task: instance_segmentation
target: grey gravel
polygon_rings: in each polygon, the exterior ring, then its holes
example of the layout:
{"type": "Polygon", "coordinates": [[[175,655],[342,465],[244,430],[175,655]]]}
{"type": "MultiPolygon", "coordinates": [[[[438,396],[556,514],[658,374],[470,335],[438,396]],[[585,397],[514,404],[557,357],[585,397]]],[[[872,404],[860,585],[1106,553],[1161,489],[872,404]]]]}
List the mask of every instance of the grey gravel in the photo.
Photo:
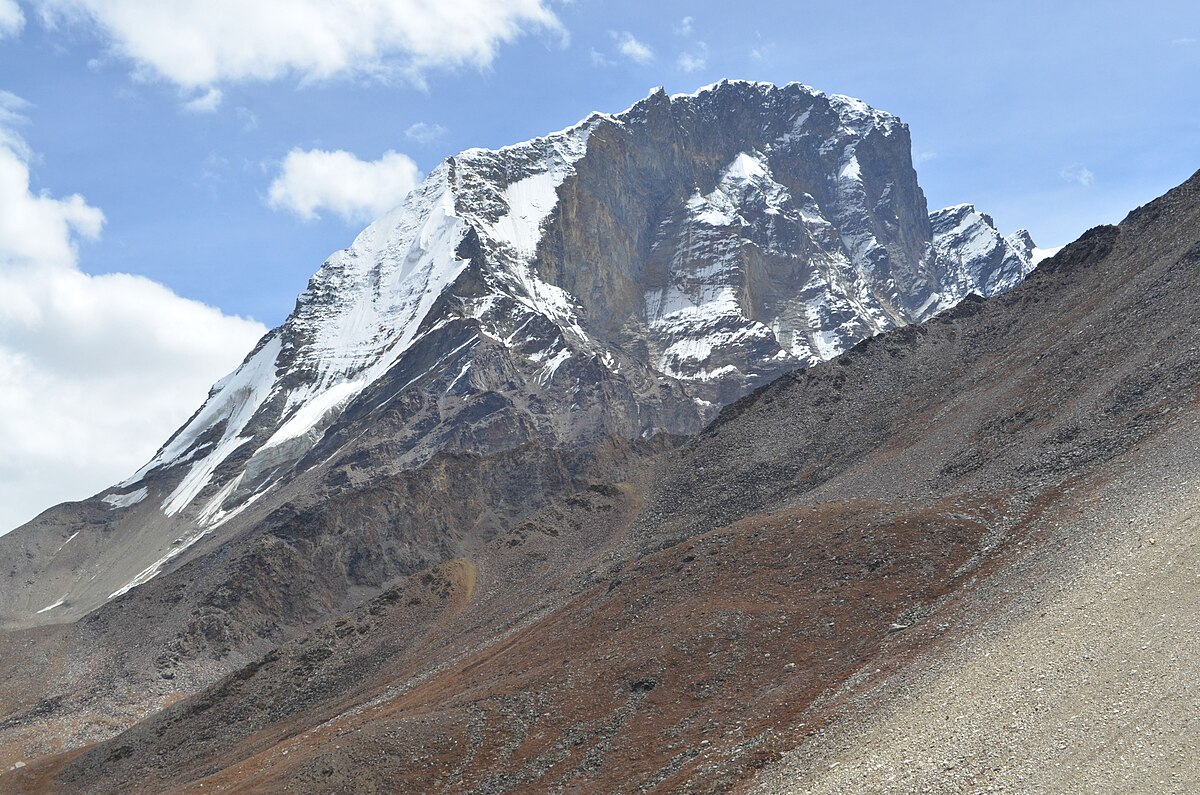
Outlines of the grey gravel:
{"type": "Polygon", "coordinates": [[[946,651],[852,698],[857,715],[838,730],[818,735],[762,775],[753,791],[762,795],[810,793],[1192,793],[1200,792],[1200,521],[1200,412],[1194,412],[1102,473],[1097,489],[1078,488],[1077,497],[1043,520],[1056,532],[1048,554],[1033,556],[979,591],[974,608],[982,614],[992,604],[1017,597],[946,651]]]}

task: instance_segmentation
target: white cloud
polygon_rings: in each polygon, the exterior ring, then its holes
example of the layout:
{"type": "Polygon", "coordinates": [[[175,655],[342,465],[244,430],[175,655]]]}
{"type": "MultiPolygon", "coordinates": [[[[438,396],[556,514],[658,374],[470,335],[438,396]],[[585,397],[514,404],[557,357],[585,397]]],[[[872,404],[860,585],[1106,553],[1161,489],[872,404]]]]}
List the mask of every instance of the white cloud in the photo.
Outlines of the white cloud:
{"type": "Polygon", "coordinates": [[[938,158],[938,153],[931,151],[923,151],[918,153],[916,159],[919,164],[933,161],[938,158]]]}
{"type": "Polygon", "coordinates": [[[693,29],[694,18],[690,16],[684,16],[675,30],[676,34],[681,36],[688,37],[692,35],[694,28],[693,29]]]}
{"type": "Polygon", "coordinates": [[[14,125],[27,121],[21,112],[30,107],[30,103],[17,95],[5,90],[0,90],[0,132],[14,125]]]}
{"type": "Polygon", "coordinates": [[[592,47],[589,53],[589,57],[592,65],[596,67],[609,67],[615,65],[615,62],[610,59],[601,52],[592,47]]]}
{"type": "Polygon", "coordinates": [[[654,57],[652,49],[637,39],[630,32],[626,31],[613,34],[616,39],[618,52],[636,63],[643,64],[650,62],[654,57]]]}
{"type": "Polygon", "coordinates": [[[75,237],[96,238],[104,222],[102,211],[88,205],[78,194],[56,200],[44,194],[33,194],[30,190],[30,174],[28,164],[31,154],[23,139],[10,127],[23,120],[19,112],[28,104],[9,92],[0,92],[0,269],[37,267],[73,268],[76,260],[75,237]]]}
{"type": "Polygon", "coordinates": [[[697,41],[694,51],[681,53],[677,59],[677,66],[682,72],[690,73],[704,69],[707,63],[707,55],[708,49],[705,42],[697,41]]]}
{"type": "Polygon", "coordinates": [[[442,125],[423,122],[418,122],[413,124],[405,130],[405,136],[419,144],[424,145],[430,145],[439,141],[446,135],[447,131],[442,125]]]}
{"type": "Polygon", "coordinates": [[[186,89],[205,88],[230,81],[271,80],[292,74],[304,80],[321,80],[341,76],[385,77],[399,74],[419,83],[427,69],[466,66],[485,67],[493,61],[498,47],[535,28],[566,36],[559,22],[544,0],[457,0],[453,3],[422,0],[107,0],[32,0],[50,26],[66,23],[95,25],[110,42],[113,52],[134,62],[142,76],[162,77],[186,89]]]}
{"type": "Polygon", "coordinates": [[[183,107],[187,111],[193,113],[212,113],[218,108],[223,98],[223,94],[221,90],[217,88],[210,88],[206,92],[195,98],[185,103],[183,107]]]}
{"type": "MultiPolygon", "coordinates": [[[[29,150],[11,128],[0,128],[0,450],[0,534],[14,528],[54,503],[88,496],[136,471],[201,402],[211,384],[236,366],[265,330],[262,325],[183,298],[147,278],[125,274],[87,275],[77,268],[77,240],[98,237],[105,218],[102,212],[77,195],[59,199],[30,189],[29,150]]],[[[13,121],[12,105],[0,96],[0,120],[13,121]]]]}
{"type": "Polygon", "coordinates": [[[1060,172],[1060,176],[1064,179],[1078,184],[1084,187],[1089,187],[1094,184],[1095,177],[1094,173],[1084,165],[1074,164],[1064,168],[1060,172]]]}
{"type": "Polygon", "coordinates": [[[24,24],[24,15],[15,0],[0,0],[0,38],[7,36],[15,36],[19,34],[24,24]]]}
{"type": "Polygon", "coordinates": [[[245,107],[237,107],[235,110],[235,115],[242,123],[242,132],[252,132],[258,128],[258,117],[253,111],[245,107]]]}
{"type": "Polygon", "coordinates": [[[760,43],[749,50],[749,56],[751,60],[761,62],[771,58],[775,47],[774,43],[766,42],[768,43],[760,43]]]}
{"type": "Polygon", "coordinates": [[[334,151],[293,149],[284,160],[279,174],[269,187],[268,200],[272,208],[289,210],[307,221],[317,218],[322,210],[332,211],[349,222],[368,222],[396,206],[421,178],[415,163],[407,156],[391,151],[386,152],[378,161],[366,162],[343,150],[334,151]]]}

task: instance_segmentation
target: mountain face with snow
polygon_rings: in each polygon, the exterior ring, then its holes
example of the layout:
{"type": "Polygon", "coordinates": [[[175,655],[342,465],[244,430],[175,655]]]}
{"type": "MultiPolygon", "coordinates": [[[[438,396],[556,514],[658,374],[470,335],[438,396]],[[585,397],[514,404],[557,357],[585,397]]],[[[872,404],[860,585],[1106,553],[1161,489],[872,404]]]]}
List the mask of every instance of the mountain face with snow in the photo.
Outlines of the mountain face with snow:
{"type": "Polygon", "coordinates": [[[851,99],[802,86],[725,81],[692,94],[669,96],[659,89],[619,115],[595,114],[567,130],[498,150],[471,149],[442,162],[410,196],[319,267],[287,321],[264,338],[239,369],[213,387],[207,401],[140,471],[94,500],[50,511],[1,543],[23,545],[30,584],[0,599],[0,621],[12,626],[72,619],[136,587],[186,558],[197,542],[236,532],[256,508],[263,513],[298,473],[320,470],[323,487],[333,490],[420,465],[439,452],[491,453],[525,444],[577,447],[607,438],[697,432],[726,404],[785,372],[827,360],[880,331],[924,320],[974,294],[990,296],[1016,285],[1034,266],[1035,249],[1027,233],[1004,238],[989,218],[966,204],[929,214],[912,165],[908,129],[898,118],[851,99]]]}
{"type": "Polygon", "coordinates": [[[993,219],[968,203],[933,212],[930,216],[935,256],[946,267],[942,291],[953,304],[969,294],[974,293],[986,297],[1007,291],[1018,284],[1045,255],[1041,249],[1037,249],[1028,231],[1022,229],[1005,238],[996,228],[993,219]]]}

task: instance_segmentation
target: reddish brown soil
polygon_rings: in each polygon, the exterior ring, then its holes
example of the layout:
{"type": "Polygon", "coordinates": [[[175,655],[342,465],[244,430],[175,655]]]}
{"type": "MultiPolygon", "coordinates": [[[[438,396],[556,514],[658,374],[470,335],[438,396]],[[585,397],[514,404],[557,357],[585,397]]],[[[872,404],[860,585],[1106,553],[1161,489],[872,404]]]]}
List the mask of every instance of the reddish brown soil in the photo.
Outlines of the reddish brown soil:
{"type": "MultiPolygon", "coordinates": [[[[220,771],[206,777],[199,769],[178,792],[278,792],[289,784],[301,791],[339,791],[353,779],[356,791],[483,792],[490,790],[625,792],[650,787],[672,792],[721,791],[793,745],[818,697],[830,692],[877,654],[904,612],[930,603],[954,589],[968,574],[954,575],[975,553],[987,527],[986,501],[976,498],[928,505],[858,502],[790,510],[748,519],[644,558],[540,620],[446,668],[406,691],[310,730],[311,714],[301,723],[268,726],[218,759],[205,760],[220,771]]],[[[445,567],[453,589],[435,631],[455,632],[474,583],[474,569],[464,562],[445,567]]],[[[388,669],[352,700],[364,703],[400,679],[388,669]]],[[[166,782],[146,783],[155,792],[166,782]]]]}

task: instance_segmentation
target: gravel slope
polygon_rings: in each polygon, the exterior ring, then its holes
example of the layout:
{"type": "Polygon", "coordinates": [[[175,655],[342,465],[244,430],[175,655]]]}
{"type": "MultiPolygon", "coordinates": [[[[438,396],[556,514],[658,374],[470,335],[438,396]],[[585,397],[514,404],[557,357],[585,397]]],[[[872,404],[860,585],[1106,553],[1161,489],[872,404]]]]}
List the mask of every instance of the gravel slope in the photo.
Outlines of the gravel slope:
{"type": "Polygon", "coordinates": [[[976,600],[976,630],[908,671],[851,697],[850,709],[860,715],[837,730],[819,734],[761,777],[752,791],[766,795],[801,793],[1027,792],[1032,793],[1200,793],[1200,491],[1200,412],[1192,411],[1071,495],[1072,499],[1044,520],[1052,542],[981,590],[976,600]]]}

